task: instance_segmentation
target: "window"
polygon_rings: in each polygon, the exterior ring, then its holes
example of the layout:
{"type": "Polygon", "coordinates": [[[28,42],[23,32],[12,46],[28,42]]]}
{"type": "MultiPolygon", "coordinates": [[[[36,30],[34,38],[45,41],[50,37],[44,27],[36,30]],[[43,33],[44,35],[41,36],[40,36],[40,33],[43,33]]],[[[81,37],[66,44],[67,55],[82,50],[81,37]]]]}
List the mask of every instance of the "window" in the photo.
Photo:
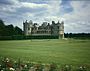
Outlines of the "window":
{"type": "Polygon", "coordinates": [[[27,29],[30,30],[30,28],[27,29]]]}
{"type": "Polygon", "coordinates": [[[59,29],[59,26],[57,26],[57,29],[59,29]]]}

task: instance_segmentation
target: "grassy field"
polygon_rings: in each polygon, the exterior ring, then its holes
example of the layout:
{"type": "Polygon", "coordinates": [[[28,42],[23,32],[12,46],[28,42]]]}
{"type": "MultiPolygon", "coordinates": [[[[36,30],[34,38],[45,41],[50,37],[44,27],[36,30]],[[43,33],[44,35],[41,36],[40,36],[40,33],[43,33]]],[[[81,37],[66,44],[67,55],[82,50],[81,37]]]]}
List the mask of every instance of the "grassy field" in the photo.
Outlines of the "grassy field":
{"type": "Polygon", "coordinates": [[[35,62],[47,63],[51,63],[53,62],[57,64],[68,64],[79,65],[81,64],[86,65],[90,65],[90,40],[58,40],[55,39],[51,40],[31,40],[33,41],[29,40],[15,40],[11,41],[13,40],[9,41],[0,41],[0,56],[13,58],[13,59],[17,60],[19,57],[21,60],[35,62]]]}

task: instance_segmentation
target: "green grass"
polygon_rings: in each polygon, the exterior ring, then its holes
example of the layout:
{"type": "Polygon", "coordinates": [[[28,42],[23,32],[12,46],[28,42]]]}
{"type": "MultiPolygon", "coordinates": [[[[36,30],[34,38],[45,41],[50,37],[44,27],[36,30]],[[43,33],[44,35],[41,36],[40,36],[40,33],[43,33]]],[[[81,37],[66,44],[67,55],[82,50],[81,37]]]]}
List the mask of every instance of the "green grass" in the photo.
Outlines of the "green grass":
{"type": "Polygon", "coordinates": [[[16,60],[19,58],[21,58],[21,60],[26,61],[36,62],[47,63],[51,63],[53,62],[57,64],[66,64],[81,65],[81,64],[86,65],[90,65],[90,40],[31,40],[33,41],[29,40],[15,40],[11,41],[0,41],[0,56],[6,57],[10,57],[16,60]]]}

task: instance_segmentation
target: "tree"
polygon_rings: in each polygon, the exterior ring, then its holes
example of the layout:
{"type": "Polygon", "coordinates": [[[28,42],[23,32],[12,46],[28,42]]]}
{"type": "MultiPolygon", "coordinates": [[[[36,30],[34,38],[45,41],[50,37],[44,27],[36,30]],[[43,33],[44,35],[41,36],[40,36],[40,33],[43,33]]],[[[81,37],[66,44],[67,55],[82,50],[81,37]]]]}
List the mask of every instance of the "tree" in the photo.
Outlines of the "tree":
{"type": "Polygon", "coordinates": [[[20,28],[16,26],[15,29],[15,35],[22,35],[22,29],[20,29],[20,28]]]}
{"type": "Polygon", "coordinates": [[[14,35],[14,26],[12,24],[10,25],[5,26],[6,34],[6,35],[10,36],[14,35]]]}
{"type": "Polygon", "coordinates": [[[5,26],[3,20],[0,19],[0,36],[1,36],[5,35],[5,31],[4,33],[5,29],[5,26]]]}
{"type": "Polygon", "coordinates": [[[0,20],[0,36],[7,36],[18,35],[22,35],[23,33],[22,29],[21,29],[18,27],[16,26],[15,28],[12,24],[8,25],[5,25],[3,20],[1,18],[0,20]]]}

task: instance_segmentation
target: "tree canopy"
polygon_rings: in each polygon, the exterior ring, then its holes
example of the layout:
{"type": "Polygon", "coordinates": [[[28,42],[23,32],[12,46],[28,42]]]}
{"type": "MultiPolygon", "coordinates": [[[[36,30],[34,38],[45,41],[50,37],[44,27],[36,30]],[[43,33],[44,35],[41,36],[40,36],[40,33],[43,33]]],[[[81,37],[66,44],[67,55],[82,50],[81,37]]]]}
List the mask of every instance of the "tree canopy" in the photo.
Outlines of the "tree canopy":
{"type": "Polygon", "coordinates": [[[8,25],[5,25],[3,20],[0,19],[0,36],[7,36],[18,35],[22,35],[23,32],[22,29],[18,28],[20,27],[15,26],[15,28],[12,24],[8,25]]]}

